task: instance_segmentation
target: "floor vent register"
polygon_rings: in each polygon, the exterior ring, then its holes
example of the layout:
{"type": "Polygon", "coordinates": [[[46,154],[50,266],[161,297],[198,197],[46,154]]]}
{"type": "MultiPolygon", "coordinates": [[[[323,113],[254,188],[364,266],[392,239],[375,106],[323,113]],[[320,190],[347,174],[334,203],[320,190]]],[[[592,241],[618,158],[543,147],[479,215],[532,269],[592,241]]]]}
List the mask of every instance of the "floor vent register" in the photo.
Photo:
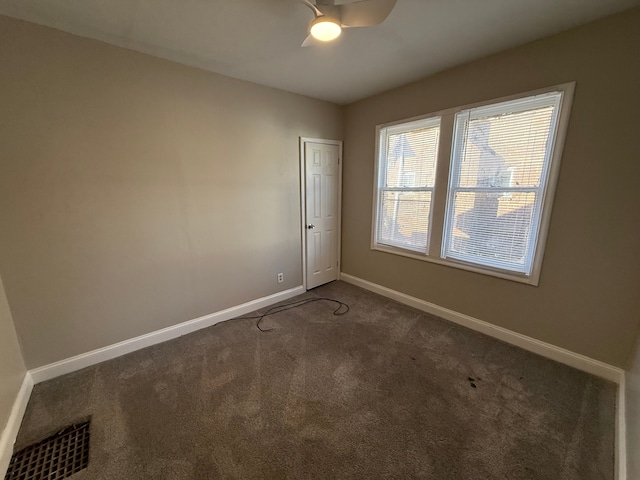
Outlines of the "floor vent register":
{"type": "Polygon", "coordinates": [[[29,446],[13,454],[4,480],[60,480],[68,477],[88,466],[89,454],[89,421],[87,421],[66,427],[55,434],[35,444],[29,446]]]}

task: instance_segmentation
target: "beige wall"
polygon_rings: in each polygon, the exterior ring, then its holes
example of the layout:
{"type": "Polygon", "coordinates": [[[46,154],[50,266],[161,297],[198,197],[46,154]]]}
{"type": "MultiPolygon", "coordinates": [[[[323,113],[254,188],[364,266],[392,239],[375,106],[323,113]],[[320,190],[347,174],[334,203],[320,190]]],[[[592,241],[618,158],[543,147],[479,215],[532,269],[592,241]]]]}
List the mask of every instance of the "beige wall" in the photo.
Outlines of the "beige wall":
{"type": "Polygon", "coordinates": [[[26,372],[11,313],[5,293],[1,277],[0,279],[0,433],[4,430],[14,403],[26,372]]]}
{"type": "Polygon", "coordinates": [[[477,61],[347,106],[345,113],[345,160],[344,164],[342,268],[344,272],[603,361],[623,367],[635,338],[640,308],[640,222],[637,215],[640,210],[640,94],[640,9],[635,9],[579,28],[477,61]],[[370,250],[375,125],[461,105],[509,95],[575,80],[577,84],[539,287],[535,287],[439,265],[370,250]]]}
{"type": "Polygon", "coordinates": [[[633,352],[631,356],[630,367],[626,374],[625,411],[626,416],[627,452],[627,478],[632,479],[636,479],[640,478],[640,445],[640,335],[636,340],[636,344],[633,352]]]}
{"type": "Polygon", "coordinates": [[[335,105],[209,73],[5,17],[0,17],[0,146],[0,266],[28,368],[40,366],[302,284],[301,269],[298,136],[342,138],[342,110],[335,105]],[[285,283],[276,284],[276,273],[284,272],[285,283]]]}

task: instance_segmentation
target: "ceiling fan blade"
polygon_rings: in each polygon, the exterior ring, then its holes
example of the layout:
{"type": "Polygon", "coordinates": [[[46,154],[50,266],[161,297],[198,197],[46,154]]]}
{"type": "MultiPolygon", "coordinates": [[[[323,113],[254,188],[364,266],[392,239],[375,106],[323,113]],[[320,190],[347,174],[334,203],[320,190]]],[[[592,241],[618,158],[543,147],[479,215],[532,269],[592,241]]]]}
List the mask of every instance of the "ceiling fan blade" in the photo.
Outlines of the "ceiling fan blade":
{"type": "Polygon", "coordinates": [[[301,2],[302,3],[308,7],[313,11],[315,16],[317,17],[321,15],[323,15],[322,14],[318,8],[312,3],[308,0],[300,0],[301,2]]]}
{"type": "Polygon", "coordinates": [[[314,42],[313,43],[313,39],[312,35],[309,34],[305,39],[301,45],[301,47],[305,47],[312,46],[314,42]]]}
{"type": "Polygon", "coordinates": [[[321,41],[315,38],[310,34],[305,38],[305,39],[301,45],[301,47],[322,47],[327,48],[329,44],[333,44],[340,43],[335,41],[336,40],[327,42],[321,41]]]}
{"type": "Polygon", "coordinates": [[[301,45],[301,47],[308,47],[317,46],[323,44],[324,42],[319,41],[310,34],[305,38],[305,39],[301,45]]]}
{"type": "Polygon", "coordinates": [[[344,27],[362,27],[380,24],[388,17],[396,4],[396,0],[365,0],[354,3],[337,5],[340,11],[340,20],[344,27]]]}

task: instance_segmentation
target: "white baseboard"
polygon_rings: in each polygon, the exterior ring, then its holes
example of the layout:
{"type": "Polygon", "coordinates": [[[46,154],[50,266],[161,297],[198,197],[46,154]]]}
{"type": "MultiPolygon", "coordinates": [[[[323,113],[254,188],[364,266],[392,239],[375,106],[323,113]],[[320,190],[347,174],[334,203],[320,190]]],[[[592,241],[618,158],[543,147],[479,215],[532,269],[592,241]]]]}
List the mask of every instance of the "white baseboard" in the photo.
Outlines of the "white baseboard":
{"type": "Polygon", "coordinates": [[[4,478],[10,462],[13,453],[13,449],[17,436],[34,384],[30,373],[26,372],[21,387],[15,400],[6,425],[0,436],[0,478],[4,478]]]}
{"type": "Polygon", "coordinates": [[[288,299],[306,292],[302,285],[267,296],[233,307],[130,339],[40,367],[30,370],[31,376],[35,384],[108,360],[124,355],[143,348],[167,341],[178,337],[254,311],[288,299]]]}
{"type": "Polygon", "coordinates": [[[605,363],[533,338],[478,319],[405,294],[343,272],[341,276],[341,280],[355,285],[410,306],[445,319],[455,323],[480,332],[529,351],[619,384],[623,380],[624,370],[605,363]]]}
{"type": "Polygon", "coordinates": [[[615,450],[615,480],[627,480],[627,449],[626,426],[626,376],[624,372],[618,385],[618,392],[616,408],[616,427],[615,450]]]}

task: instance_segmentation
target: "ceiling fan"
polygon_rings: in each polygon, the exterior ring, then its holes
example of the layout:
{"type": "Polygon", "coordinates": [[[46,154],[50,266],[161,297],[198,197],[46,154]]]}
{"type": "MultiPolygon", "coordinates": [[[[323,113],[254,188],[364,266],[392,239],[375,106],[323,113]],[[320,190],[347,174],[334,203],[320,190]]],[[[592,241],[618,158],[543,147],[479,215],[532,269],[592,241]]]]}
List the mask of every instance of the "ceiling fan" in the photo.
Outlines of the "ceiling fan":
{"type": "Polygon", "coordinates": [[[356,27],[365,27],[379,24],[385,20],[391,12],[395,5],[397,0],[314,0],[300,0],[312,10],[315,16],[309,27],[309,34],[301,46],[305,47],[314,44],[316,40],[320,42],[328,42],[337,38],[341,33],[343,28],[356,27]]]}

